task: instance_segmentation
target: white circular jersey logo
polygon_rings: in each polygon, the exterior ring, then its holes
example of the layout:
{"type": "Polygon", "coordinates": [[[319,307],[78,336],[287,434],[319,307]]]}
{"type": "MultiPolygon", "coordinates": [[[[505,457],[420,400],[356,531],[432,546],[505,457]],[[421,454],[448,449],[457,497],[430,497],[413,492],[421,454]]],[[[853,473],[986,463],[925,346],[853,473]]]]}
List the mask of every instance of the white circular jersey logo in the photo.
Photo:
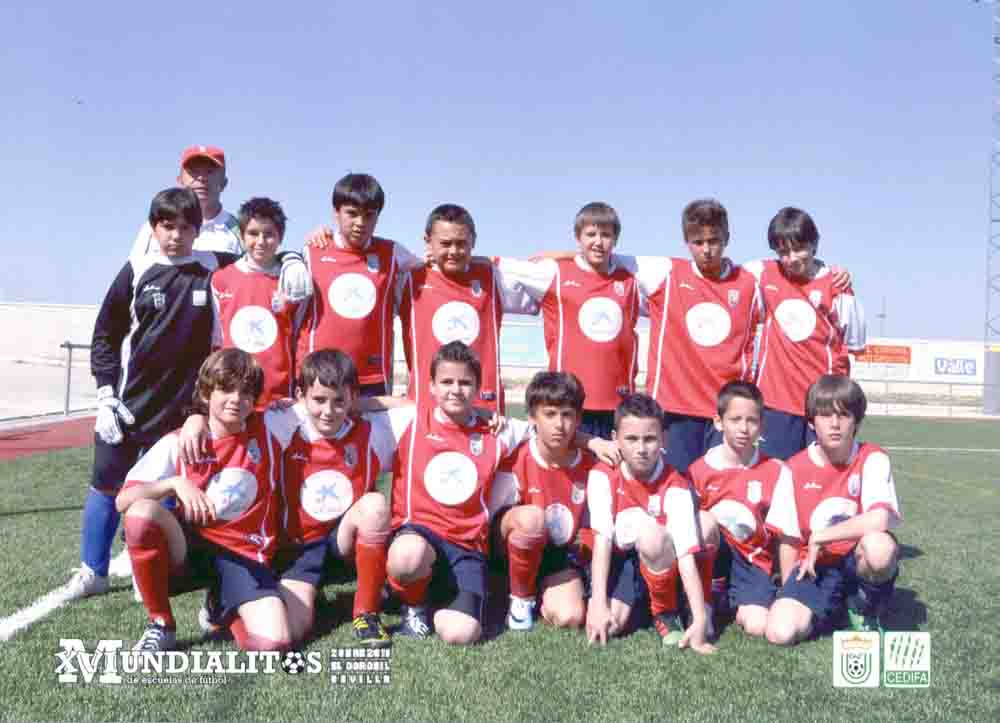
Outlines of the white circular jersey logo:
{"type": "Polygon", "coordinates": [[[346,512],[353,502],[353,487],[351,481],[341,472],[334,470],[325,470],[308,476],[304,481],[301,493],[301,503],[304,510],[314,519],[321,522],[327,522],[338,518],[346,512]]]}
{"type": "Polygon", "coordinates": [[[547,506],[545,510],[545,524],[550,542],[557,546],[562,546],[567,544],[573,531],[573,516],[570,510],[564,505],[560,503],[554,503],[547,506]]]}
{"type": "Polygon", "coordinates": [[[258,485],[256,476],[247,470],[236,468],[225,468],[211,478],[205,493],[214,505],[217,518],[228,521],[236,520],[247,511],[257,497],[258,485]]]}
{"type": "Polygon", "coordinates": [[[723,342],[729,335],[732,323],[730,315],[721,305],[711,302],[701,302],[692,307],[687,313],[685,320],[690,337],[699,345],[705,347],[714,347],[723,342]]]}
{"type": "Polygon", "coordinates": [[[779,304],[774,313],[780,327],[787,337],[794,342],[801,342],[809,338],[815,329],[817,318],[814,308],[807,302],[801,299],[786,299],[779,304]]]}
{"type": "Polygon", "coordinates": [[[434,313],[432,321],[432,330],[435,337],[442,345],[457,340],[461,341],[467,345],[471,345],[479,337],[480,327],[478,315],[475,309],[468,303],[457,301],[452,301],[444,304],[434,313]]]}
{"type": "Polygon", "coordinates": [[[595,297],[589,299],[581,306],[578,316],[578,323],[585,336],[596,342],[609,342],[618,337],[623,325],[623,316],[622,311],[618,304],[606,297],[595,297]]]}
{"type": "Polygon", "coordinates": [[[234,343],[238,348],[251,354],[263,352],[271,347],[277,339],[278,333],[277,323],[271,311],[259,306],[245,306],[237,311],[230,324],[230,335],[234,343]]]}
{"type": "Polygon", "coordinates": [[[478,473],[475,465],[469,457],[457,452],[443,452],[434,456],[425,469],[424,474],[424,485],[433,499],[444,505],[455,506],[467,501],[474,493],[477,487],[478,473]]]}
{"type": "Polygon", "coordinates": [[[336,313],[345,318],[356,319],[363,318],[369,315],[376,305],[377,295],[376,287],[370,279],[363,275],[355,273],[346,273],[335,278],[329,288],[328,297],[332,306],[336,313]]]}
{"type": "Polygon", "coordinates": [[[712,513],[723,527],[739,542],[745,542],[752,537],[757,527],[754,515],[746,506],[736,500],[723,500],[711,508],[712,513]]]}
{"type": "Polygon", "coordinates": [[[854,500],[838,497],[833,497],[824,500],[814,509],[810,517],[810,530],[815,531],[822,530],[851,518],[857,514],[858,506],[854,500]]]}
{"type": "Polygon", "coordinates": [[[629,549],[635,545],[642,527],[651,522],[655,524],[654,520],[648,515],[646,511],[638,507],[631,507],[618,513],[616,517],[614,533],[617,546],[622,549],[629,549]]]}

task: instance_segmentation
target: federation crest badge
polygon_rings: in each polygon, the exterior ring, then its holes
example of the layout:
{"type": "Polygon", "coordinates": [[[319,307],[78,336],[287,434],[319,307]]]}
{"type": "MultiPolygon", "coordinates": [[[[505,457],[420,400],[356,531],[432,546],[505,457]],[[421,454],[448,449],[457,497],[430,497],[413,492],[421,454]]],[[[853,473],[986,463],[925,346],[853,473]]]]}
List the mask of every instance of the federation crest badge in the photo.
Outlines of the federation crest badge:
{"type": "Polygon", "coordinates": [[[851,497],[859,497],[861,490],[861,479],[859,475],[855,473],[850,475],[848,481],[848,492],[851,497]]]}
{"type": "Polygon", "coordinates": [[[624,282],[620,281],[614,281],[613,287],[615,292],[618,296],[623,297],[625,293],[625,289],[624,282]]]}
{"type": "Polygon", "coordinates": [[[164,293],[160,292],[155,292],[152,296],[153,304],[155,309],[160,310],[164,308],[166,299],[164,293]]]}
{"type": "Polygon", "coordinates": [[[579,505],[583,503],[585,499],[585,494],[586,486],[584,482],[576,482],[572,484],[571,499],[574,504],[579,505]]]}
{"type": "Polygon", "coordinates": [[[471,283],[471,289],[473,296],[479,298],[482,294],[482,288],[480,282],[474,278],[471,283]]]}
{"type": "Polygon", "coordinates": [[[815,307],[819,307],[822,300],[822,293],[819,289],[815,289],[810,291],[808,296],[810,303],[815,307]]]}
{"type": "Polygon", "coordinates": [[[371,273],[377,273],[380,268],[379,257],[375,254],[368,254],[366,258],[367,264],[367,270],[371,273]]]}
{"type": "Polygon", "coordinates": [[[355,444],[352,443],[345,446],[344,451],[344,459],[346,466],[353,469],[358,464],[358,451],[355,444]]]}
{"type": "Polygon", "coordinates": [[[247,453],[255,465],[259,465],[262,459],[262,455],[256,439],[251,439],[247,447],[247,453]]]}
{"type": "Polygon", "coordinates": [[[469,441],[470,449],[470,453],[475,456],[480,456],[483,452],[483,434],[475,433],[470,436],[469,441]]]}
{"type": "Polygon", "coordinates": [[[754,504],[758,504],[762,499],[762,482],[754,480],[747,482],[747,500],[754,504]]]}
{"type": "Polygon", "coordinates": [[[730,307],[735,307],[739,304],[740,293],[738,289],[729,289],[728,292],[728,302],[730,307]]]}
{"type": "Polygon", "coordinates": [[[650,516],[655,518],[660,516],[662,507],[661,499],[661,495],[652,495],[648,498],[647,507],[647,512],[650,516]]]}

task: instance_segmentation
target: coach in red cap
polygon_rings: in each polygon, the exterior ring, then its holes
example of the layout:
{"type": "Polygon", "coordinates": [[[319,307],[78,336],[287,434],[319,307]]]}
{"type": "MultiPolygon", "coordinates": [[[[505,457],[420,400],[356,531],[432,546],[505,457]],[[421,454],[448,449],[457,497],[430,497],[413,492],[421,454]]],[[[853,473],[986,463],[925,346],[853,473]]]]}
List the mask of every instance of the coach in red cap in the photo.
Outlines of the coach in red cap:
{"type": "MultiPolygon", "coordinates": [[[[243,250],[238,221],[235,217],[222,208],[220,197],[227,184],[225,154],[221,148],[208,145],[193,145],[183,150],[180,159],[180,170],[177,180],[178,184],[194,191],[200,203],[204,220],[194,244],[194,249],[242,254],[243,250]]],[[[132,247],[132,255],[143,255],[158,248],[152,237],[152,230],[147,222],[140,230],[132,247]]]]}

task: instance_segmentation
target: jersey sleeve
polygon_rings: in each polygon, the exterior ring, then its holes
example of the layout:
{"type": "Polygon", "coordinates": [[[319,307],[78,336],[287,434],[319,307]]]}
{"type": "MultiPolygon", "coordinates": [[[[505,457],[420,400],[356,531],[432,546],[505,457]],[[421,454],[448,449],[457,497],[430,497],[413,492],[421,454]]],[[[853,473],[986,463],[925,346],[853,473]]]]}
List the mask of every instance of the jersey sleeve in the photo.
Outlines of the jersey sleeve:
{"type": "Polygon", "coordinates": [[[214,349],[218,349],[222,347],[224,342],[224,335],[222,319],[221,307],[219,299],[220,295],[220,291],[217,285],[217,279],[213,273],[211,283],[213,318],[211,347],[214,349]]]}
{"type": "Polygon", "coordinates": [[[264,423],[270,434],[277,442],[282,450],[287,449],[295,433],[303,423],[303,419],[300,415],[304,415],[305,411],[299,404],[283,409],[278,408],[266,410],[263,415],[264,423]]]}
{"type": "Polygon", "coordinates": [[[131,310],[134,292],[133,286],[134,270],[131,263],[126,263],[115,278],[105,297],[95,323],[91,347],[91,368],[98,387],[117,384],[121,370],[121,351],[122,345],[131,328],[131,310]]]}
{"type": "Polygon", "coordinates": [[[782,468],[775,486],[770,506],[765,521],[766,526],[776,533],[797,540],[802,540],[802,535],[799,524],[791,470],[785,464],[782,468]]]}
{"type": "Polygon", "coordinates": [[[764,269],[764,260],[753,260],[743,264],[743,268],[748,272],[754,276],[759,285],[764,269]]]}
{"type": "MultiPolygon", "coordinates": [[[[368,413],[362,416],[373,424],[373,428],[377,425],[381,429],[380,434],[388,434],[392,441],[392,449],[394,453],[406,430],[414,421],[416,414],[416,406],[407,406],[392,409],[382,412],[368,413]]],[[[386,442],[388,445],[388,436],[386,442]]]]}
{"type": "Polygon", "coordinates": [[[493,264],[493,271],[496,287],[499,291],[504,311],[511,313],[537,315],[540,310],[539,302],[525,285],[508,277],[498,264],[493,264]]]}
{"type": "Polygon", "coordinates": [[[509,464],[505,464],[496,472],[488,503],[489,514],[491,518],[501,509],[519,504],[520,500],[519,488],[520,484],[515,471],[509,464]]]}
{"type": "Polygon", "coordinates": [[[527,293],[535,301],[540,302],[550,287],[556,275],[557,266],[554,260],[546,259],[537,262],[520,260],[504,257],[497,257],[496,265],[505,287],[509,286],[527,293]]]}
{"type": "Polygon", "coordinates": [[[393,252],[398,267],[401,272],[406,272],[418,267],[424,262],[422,258],[418,257],[411,252],[404,246],[395,242],[393,244],[393,252]]]}
{"type": "Polygon", "coordinates": [[[609,540],[613,540],[614,530],[611,484],[610,480],[606,472],[600,469],[591,469],[588,475],[587,488],[587,507],[591,528],[597,533],[609,540]]]}
{"type": "Polygon", "coordinates": [[[842,292],[837,295],[833,302],[833,306],[844,333],[844,342],[849,351],[860,352],[864,350],[867,344],[866,331],[866,323],[863,308],[860,301],[851,293],[842,292]]]}
{"type": "Polygon", "coordinates": [[[501,458],[504,458],[512,454],[520,444],[530,436],[532,428],[532,424],[527,421],[515,418],[507,417],[504,427],[497,435],[500,442],[503,448],[501,451],[501,458]]]}
{"type": "Polygon", "coordinates": [[[137,462],[129,471],[126,476],[125,487],[155,482],[182,474],[178,452],[178,436],[175,431],[159,439],[137,462]]]}
{"type": "Polygon", "coordinates": [[[672,538],[676,554],[678,558],[697,552],[702,548],[699,538],[694,494],[688,486],[681,480],[670,486],[664,491],[663,507],[667,520],[667,529],[672,538]]]}
{"type": "Polygon", "coordinates": [[[391,413],[399,411],[409,411],[407,408],[385,412],[370,413],[363,416],[371,423],[370,444],[379,461],[381,470],[390,470],[402,431],[397,434],[393,428],[391,413]]]}
{"type": "Polygon", "coordinates": [[[647,297],[655,292],[669,275],[672,268],[672,261],[670,257],[658,256],[636,256],[615,254],[612,259],[616,265],[626,269],[636,278],[642,296],[647,297]]]}
{"type": "Polygon", "coordinates": [[[898,526],[901,520],[889,456],[885,452],[877,451],[869,455],[862,466],[861,495],[861,509],[863,513],[873,509],[884,508],[891,511],[890,520],[890,528],[898,526]]]}

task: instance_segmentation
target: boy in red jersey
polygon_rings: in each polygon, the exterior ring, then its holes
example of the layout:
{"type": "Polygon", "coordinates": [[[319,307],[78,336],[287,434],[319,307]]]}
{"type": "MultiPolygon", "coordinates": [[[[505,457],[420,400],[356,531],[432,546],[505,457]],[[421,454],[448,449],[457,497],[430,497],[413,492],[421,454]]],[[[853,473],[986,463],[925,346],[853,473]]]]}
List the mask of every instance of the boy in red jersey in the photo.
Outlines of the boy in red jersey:
{"type": "Polygon", "coordinates": [[[850,375],[848,352],[861,352],[867,344],[864,313],[849,284],[844,284],[836,273],[816,258],[820,233],[809,214],[797,208],[787,207],[780,210],[770,222],[768,230],[769,247],[778,254],[778,260],[756,261],[745,265],[758,279],[762,292],[766,316],[757,369],[757,382],[767,401],[763,419],[766,430],[761,443],[761,450],[769,456],[788,459],[816,439],[805,418],[803,406],[809,386],[823,374],[850,375]]]}
{"type": "Polygon", "coordinates": [[[169,599],[171,586],[187,576],[186,570],[217,573],[220,583],[221,606],[241,649],[280,650],[288,646],[291,639],[286,611],[271,564],[278,536],[278,477],[281,449],[279,438],[290,436],[290,431],[275,429],[271,421],[253,413],[253,403],[262,390],[263,372],[252,356],[236,348],[216,351],[205,360],[199,372],[194,401],[207,416],[211,434],[210,455],[202,464],[187,466],[178,457],[178,431],[166,435],[149,450],[128,474],[126,484],[115,500],[118,511],[124,513],[124,528],[135,581],[151,621],[134,649],[153,652],[174,648],[176,627],[169,599]],[[159,501],[174,494],[179,502],[176,511],[167,510],[159,501]]]}
{"type": "Polygon", "coordinates": [[[625,398],[615,412],[615,437],[624,460],[614,468],[600,463],[589,474],[587,493],[590,521],[595,535],[591,569],[591,596],[588,607],[586,624],[589,641],[605,643],[608,637],[628,633],[636,624],[646,598],[664,648],[687,647],[705,655],[716,650],[706,639],[710,631],[704,589],[694,555],[707,545],[718,545],[718,530],[705,515],[699,521],[689,482],[669,465],[661,451],[663,440],[662,411],[651,397],[639,393],[625,398]],[[685,631],[679,618],[678,579],[680,575],[691,612],[691,624],[685,631]]]}
{"type": "Polygon", "coordinates": [[[783,463],[760,453],[756,447],[762,427],[763,396],[756,386],[748,382],[732,381],[720,389],[715,424],[724,440],[692,464],[689,473],[703,514],[712,518],[722,534],[713,583],[717,609],[735,609],[737,623],[750,635],[763,636],[766,630],[767,614],[777,591],[770,577],[774,568],[775,536],[768,528],[765,520],[774,498],[792,495],[790,471],[783,463]]]}
{"type": "Polygon", "coordinates": [[[586,486],[590,470],[597,462],[593,455],[575,447],[574,440],[580,422],[584,399],[583,387],[574,375],[566,372],[538,372],[524,394],[529,417],[535,428],[535,436],[519,446],[514,454],[502,463],[496,477],[490,502],[493,532],[491,543],[494,556],[508,560],[511,596],[507,625],[511,630],[530,630],[534,623],[533,614],[539,589],[541,593],[541,614],[551,625],[578,628],[584,624],[586,610],[581,568],[571,548],[577,537],[586,508],[586,486]]]}
{"type": "Polygon", "coordinates": [[[499,258],[497,263],[505,285],[524,290],[539,306],[543,316],[545,342],[551,371],[573,373],[581,380],[587,392],[580,428],[587,432],[610,440],[613,428],[614,411],[622,397],[635,391],[638,349],[635,327],[640,311],[640,294],[634,274],[613,260],[612,251],[621,233],[621,222],[615,210],[606,203],[594,202],[584,206],[576,215],[574,229],[579,251],[570,258],[547,258],[536,262],[499,258]]]}
{"type": "Polygon", "coordinates": [[[239,348],[253,355],[264,370],[264,390],[257,402],[257,409],[262,412],[272,401],[291,396],[293,377],[293,323],[298,304],[287,300],[278,288],[281,266],[276,254],[284,235],[287,219],[280,205],[271,199],[258,197],[249,199],[239,209],[239,225],[247,253],[235,263],[214,273],[212,279],[212,293],[215,315],[213,345],[219,348],[239,348]]]}
{"type": "Polygon", "coordinates": [[[902,523],[888,454],[875,444],[856,442],[856,434],[866,412],[866,398],[860,386],[848,377],[825,374],[810,386],[806,401],[806,416],[818,439],[787,462],[792,473],[794,495],[776,496],[768,519],[782,534],[779,551],[783,584],[768,615],[766,636],[771,643],[790,646],[810,635],[814,628],[834,621],[846,611],[850,626],[856,630],[880,630],[879,616],[891,596],[898,573],[898,543],[890,531],[902,523]]]}
{"type": "Polygon", "coordinates": [[[376,396],[392,393],[393,367],[393,317],[395,312],[397,279],[400,274],[420,265],[422,261],[396,242],[373,235],[385,202],[384,191],[375,178],[367,174],[344,175],[336,184],[332,196],[337,232],[321,227],[310,233],[303,254],[312,272],[316,292],[311,301],[303,306],[298,323],[297,359],[301,360],[311,351],[327,348],[341,349],[351,357],[358,371],[361,395],[376,396]]]}

